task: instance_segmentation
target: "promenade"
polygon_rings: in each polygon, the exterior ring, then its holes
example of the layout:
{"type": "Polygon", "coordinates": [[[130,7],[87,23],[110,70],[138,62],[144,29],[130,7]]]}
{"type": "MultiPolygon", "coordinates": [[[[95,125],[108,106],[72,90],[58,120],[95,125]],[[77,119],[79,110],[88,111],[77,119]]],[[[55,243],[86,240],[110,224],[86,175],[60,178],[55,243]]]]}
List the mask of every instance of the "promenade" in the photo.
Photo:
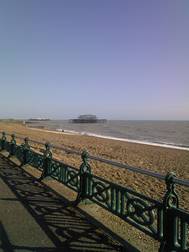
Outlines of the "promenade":
{"type": "Polygon", "coordinates": [[[13,163],[1,156],[0,157],[0,251],[9,252],[15,251],[18,252],[33,251],[37,252],[41,251],[45,252],[64,251],[137,251],[129,245],[127,248],[122,244],[110,236],[107,231],[98,225],[94,224],[93,220],[86,214],[82,210],[77,207],[70,206],[68,200],[59,195],[44,184],[39,182],[35,178],[13,163]]]}

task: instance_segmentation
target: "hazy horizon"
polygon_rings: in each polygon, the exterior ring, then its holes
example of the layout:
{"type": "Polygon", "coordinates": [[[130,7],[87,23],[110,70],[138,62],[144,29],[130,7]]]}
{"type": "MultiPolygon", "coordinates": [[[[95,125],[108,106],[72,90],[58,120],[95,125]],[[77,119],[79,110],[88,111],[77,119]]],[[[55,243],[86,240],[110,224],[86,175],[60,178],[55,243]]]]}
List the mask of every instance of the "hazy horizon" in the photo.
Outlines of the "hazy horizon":
{"type": "MultiPolygon", "coordinates": [[[[0,120],[14,120],[23,121],[31,119],[50,119],[52,121],[67,121],[74,118],[78,118],[77,117],[61,118],[57,118],[41,117],[22,117],[24,118],[18,117],[10,118],[6,117],[8,118],[0,118],[0,120]]],[[[104,119],[107,119],[109,121],[163,121],[167,122],[171,121],[180,122],[178,121],[183,122],[189,122],[189,120],[185,119],[182,120],[182,119],[177,120],[173,119],[126,119],[118,118],[120,119],[115,119],[104,117],[104,119]]],[[[99,119],[101,119],[100,117],[99,119]]]]}
{"type": "Polygon", "coordinates": [[[0,49],[1,53],[0,62],[0,85],[1,89],[0,110],[0,118],[26,118],[39,117],[63,119],[77,118],[80,114],[94,114],[101,118],[106,118],[110,120],[189,120],[189,34],[188,30],[189,24],[189,1],[185,0],[181,1],[165,0],[156,1],[146,0],[141,1],[133,0],[123,1],[103,0],[89,1],[85,0],[73,1],[53,1],[47,0],[43,2],[36,0],[31,1],[19,0],[15,1],[7,0],[1,2],[0,15],[0,49]]]}

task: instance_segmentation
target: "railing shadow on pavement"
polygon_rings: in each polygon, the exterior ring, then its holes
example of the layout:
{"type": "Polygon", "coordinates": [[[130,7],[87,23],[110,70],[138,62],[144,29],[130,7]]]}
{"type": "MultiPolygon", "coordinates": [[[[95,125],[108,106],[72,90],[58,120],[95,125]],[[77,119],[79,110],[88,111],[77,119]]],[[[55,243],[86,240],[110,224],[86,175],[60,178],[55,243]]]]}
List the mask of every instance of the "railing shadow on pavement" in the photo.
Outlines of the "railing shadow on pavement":
{"type": "MultiPolygon", "coordinates": [[[[0,238],[1,242],[0,249],[4,252],[14,252],[15,250],[18,251],[27,251],[48,252],[55,252],[55,249],[53,248],[44,247],[46,248],[41,247],[21,246],[11,244],[10,240],[9,239],[8,235],[2,223],[0,221],[0,238]]],[[[57,250],[56,250],[57,252],[59,251],[57,250]]]]}
{"type": "Polygon", "coordinates": [[[49,252],[54,251],[128,251],[137,252],[138,250],[131,245],[114,234],[117,239],[113,238],[105,227],[101,224],[95,225],[97,221],[94,221],[92,217],[85,213],[77,207],[70,206],[68,200],[62,197],[42,183],[38,181],[11,162],[6,160],[1,161],[0,168],[0,177],[11,190],[32,216],[53,243],[56,248],[28,247],[16,246],[11,244],[5,231],[2,225],[0,226],[1,242],[1,248],[5,251],[21,251],[25,250],[30,251],[45,251],[49,252]]]}

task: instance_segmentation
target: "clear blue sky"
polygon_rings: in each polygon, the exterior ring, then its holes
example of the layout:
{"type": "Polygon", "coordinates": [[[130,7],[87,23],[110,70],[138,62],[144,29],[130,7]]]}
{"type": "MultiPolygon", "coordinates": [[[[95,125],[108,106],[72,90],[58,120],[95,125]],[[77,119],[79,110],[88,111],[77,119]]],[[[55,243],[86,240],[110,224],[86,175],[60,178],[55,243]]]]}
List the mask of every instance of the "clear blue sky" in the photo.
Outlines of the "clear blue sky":
{"type": "Polygon", "coordinates": [[[6,117],[24,118],[41,116],[46,117],[64,119],[87,113],[93,113],[100,117],[106,117],[110,119],[182,119],[189,120],[189,0],[183,0],[66,0],[15,0],[1,0],[0,9],[0,118],[6,117]]]}

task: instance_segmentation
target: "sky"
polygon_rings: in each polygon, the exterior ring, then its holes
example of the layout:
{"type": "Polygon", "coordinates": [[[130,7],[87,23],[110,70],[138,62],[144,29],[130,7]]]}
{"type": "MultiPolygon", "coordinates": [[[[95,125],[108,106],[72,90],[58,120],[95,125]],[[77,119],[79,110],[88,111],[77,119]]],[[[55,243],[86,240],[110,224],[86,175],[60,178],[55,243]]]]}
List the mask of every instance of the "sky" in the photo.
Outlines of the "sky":
{"type": "Polygon", "coordinates": [[[81,114],[95,114],[99,117],[110,119],[139,120],[189,120],[189,0],[183,0],[57,0],[1,0],[0,7],[0,118],[17,118],[46,117],[54,119],[67,119],[79,116],[81,114]]]}

